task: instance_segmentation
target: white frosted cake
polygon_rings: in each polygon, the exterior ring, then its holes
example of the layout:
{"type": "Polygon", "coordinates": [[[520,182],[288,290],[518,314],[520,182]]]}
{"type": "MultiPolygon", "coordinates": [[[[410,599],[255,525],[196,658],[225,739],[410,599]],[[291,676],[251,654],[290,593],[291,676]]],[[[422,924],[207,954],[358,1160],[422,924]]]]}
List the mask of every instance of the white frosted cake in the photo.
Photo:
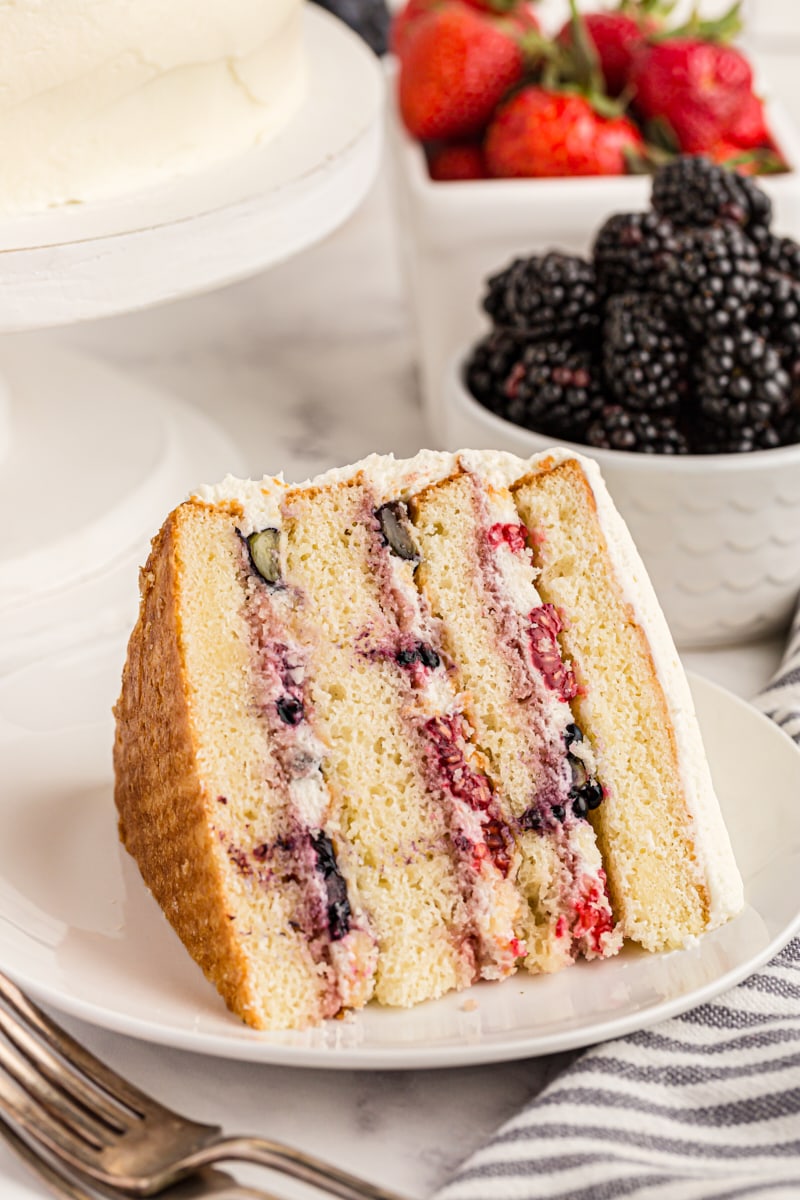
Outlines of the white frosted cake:
{"type": "Polygon", "coordinates": [[[263,143],[288,123],[305,90],[301,0],[6,0],[0,4],[0,214],[14,214],[122,195],[214,163],[263,143]]]}
{"type": "Polygon", "coordinates": [[[616,954],[626,937],[652,952],[678,947],[725,921],[742,906],[742,887],[707,765],[687,682],[639,557],[593,463],[560,451],[523,460],[489,452],[423,453],[408,461],[376,456],[303,485],[230,479],[181,505],[166,519],[143,573],[140,617],[131,639],[116,716],[116,796],[122,837],[179,936],[233,1010],[256,1027],[303,1027],[368,1002],[407,1006],[483,980],[501,980],[521,969],[542,973],[616,954]]]}

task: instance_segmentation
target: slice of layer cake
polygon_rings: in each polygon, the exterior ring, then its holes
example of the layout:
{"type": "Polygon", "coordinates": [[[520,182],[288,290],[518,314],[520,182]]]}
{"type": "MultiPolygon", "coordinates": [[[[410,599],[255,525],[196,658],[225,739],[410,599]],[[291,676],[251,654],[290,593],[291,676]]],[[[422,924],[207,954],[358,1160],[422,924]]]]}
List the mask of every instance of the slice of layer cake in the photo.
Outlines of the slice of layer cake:
{"type": "Polygon", "coordinates": [[[232,1009],[257,1028],[303,1027],[368,1002],[406,1006],[518,970],[545,971],[618,952],[624,934],[652,950],[678,946],[739,910],[742,890],[708,773],[685,679],[640,562],[593,465],[561,453],[522,461],[507,454],[423,454],[404,462],[376,456],[301,486],[228,480],[174,510],[153,544],[116,712],[116,797],[123,840],[179,936],[232,1009]]]}

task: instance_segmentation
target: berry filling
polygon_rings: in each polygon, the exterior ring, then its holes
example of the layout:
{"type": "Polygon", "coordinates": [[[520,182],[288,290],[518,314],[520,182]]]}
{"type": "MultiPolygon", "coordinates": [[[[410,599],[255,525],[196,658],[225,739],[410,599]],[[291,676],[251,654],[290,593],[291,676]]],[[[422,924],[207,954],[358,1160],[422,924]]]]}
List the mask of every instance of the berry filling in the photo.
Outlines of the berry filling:
{"type": "Polygon", "coordinates": [[[502,544],[507,545],[513,553],[519,553],[527,547],[528,529],[522,524],[514,524],[497,522],[490,527],[487,533],[487,537],[490,545],[495,548],[502,544]]]}
{"type": "Polygon", "coordinates": [[[464,740],[464,719],[459,713],[446,716],[436,716],[427,721],[424,726],[431,758],[436,770],[441,787],[481,816],[480,821],[482,841],[472,841],[470,846],[475,870],[479,872],[483,860],[488,856],[502,875],[506,876],[510,870],[512,858],[513,840],[510,830],[501,819],[489,780],[471,768],[459,743],[464,740]]]}
{"type": "Polygon", "coordinates": [[[332,842],[323,830],[309,836],[317,858],[317,870],[323,876],[327,897],[327,919],[330,936],[333,941],[339,940],[347,934],[350,928],[351,912],[345,880],[339,871],[332,842]]]}
{"type": "Polygon", "coordinates": [[[418,642],[415,646],[398,650],[395,656],[397,663],[402,666],[410,666],[418,662],[428,669],[436,669],[440,664],[440,657],[432,647],[422,642],[418,642]]]}
{"type": "Polygon", "coordinates": [[[572,925],[572,937],[582,944],[584,954],[588,957],[601,956],[605,951],[607,938],[615,932],[615,925],[611,912],[606,887],[606,873],[602,869],[597,872],[596,877],[584,876],[579,896],[575,905],[575,913],[572,925]]]}
{"type": "Polygon", "coordinates": [[[528,614],[528,634],[529,650],[533,664],[540,673],[548,687],[557,693],[563,701],[569,701],[578,694],[578,686],[572,665],[563,661],[557,635],[563,627],[561,619],[555,606],[549,603],[539,605],[528,614]]]}

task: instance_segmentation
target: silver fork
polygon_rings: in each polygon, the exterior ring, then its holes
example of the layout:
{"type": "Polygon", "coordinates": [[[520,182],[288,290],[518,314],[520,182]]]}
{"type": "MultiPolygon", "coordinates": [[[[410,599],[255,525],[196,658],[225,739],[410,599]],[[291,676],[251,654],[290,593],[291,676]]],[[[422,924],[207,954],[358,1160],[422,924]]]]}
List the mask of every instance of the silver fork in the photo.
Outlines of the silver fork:
{"type": "Polygon", "coordinates": [[[105,1065],[40,1010],[9,979],[0,973],[0,1031],[6,1040],[0,1039],[0,1111],[30,1139],[35,1139],[72,1168],[116,1189],[141,1196],[155,1195],[179,1179],[210,1164],[225,1160],[244,1160],[284,1173],[344,1200],[401,1200],[398,1196],[288,1146],[259,1137],[222,1135],[221,1127],[198,1123],[160,1104],[105,1065]]]}
{"type": "MultiPolygon", "coordinates": [[[[21,1137],[0,1117],[0,1135],[17,1155],[57,1196],[73,1200],[95,1200],[99,1197],[109,1200],[119,1200],[123,1193],[98,1182],[79,1177],[58,1160],[45,1158],[21,1137]]],[[[271,1200],[275,1200],[274,1196],[263,1191],[240,1186],[229,1175],[214,1169],[204,1168],[195,1174],[171,1186],[160,1193],[160,1200],[271,1200]]]]}

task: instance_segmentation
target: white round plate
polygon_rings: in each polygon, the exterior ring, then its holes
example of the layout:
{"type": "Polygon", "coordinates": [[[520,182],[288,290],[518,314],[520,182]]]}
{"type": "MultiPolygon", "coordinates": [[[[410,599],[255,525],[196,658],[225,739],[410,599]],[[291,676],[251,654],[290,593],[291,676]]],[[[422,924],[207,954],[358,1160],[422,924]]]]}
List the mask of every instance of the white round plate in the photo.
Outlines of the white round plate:
{"type": "Polygon", "coordinates": [[[34,215],[0,218],[0,251],[4,268],[0,280],[0,330],[17,332],[129,311],[212,288],[252,275],[316,242],[338,227],[358,206],[376,174],[382,137],[383,76],[376,56],[345,24],[311,3],[304,13],[309,82],[305,100],[286,128],[263,146],[209,168],[114,200],[58,207],[34,215]]]}
{"type": "Polygon", "coordinates": [[[408,1011],[373,1008],[309,1032],[272,1034],[251,1031],[230,1014],[177,941],[117,839],[110,761],[112,730],[110,707],[116,695],[124,648],[116,643],[83,655],[51,660],[0,680],[0,752],[4,766],[0,852],[0,966],[39,999],[83,1020],[145,1040],[231,1059],[309,1067],[374,1069],[444,1067],[531,1057],[594,1043],[633,1031],[688,1009],[736,983],[772,957],[800,925],[800,752],[774,724],[718,686],[694,677],[693,691],[713,773],[746,887],[746,909],[735,920],[682,951],[654,956],[629,948],[614,960],[581,964],[550,977],[516,977],[499,984],[484,984],[408,1011]]]}

